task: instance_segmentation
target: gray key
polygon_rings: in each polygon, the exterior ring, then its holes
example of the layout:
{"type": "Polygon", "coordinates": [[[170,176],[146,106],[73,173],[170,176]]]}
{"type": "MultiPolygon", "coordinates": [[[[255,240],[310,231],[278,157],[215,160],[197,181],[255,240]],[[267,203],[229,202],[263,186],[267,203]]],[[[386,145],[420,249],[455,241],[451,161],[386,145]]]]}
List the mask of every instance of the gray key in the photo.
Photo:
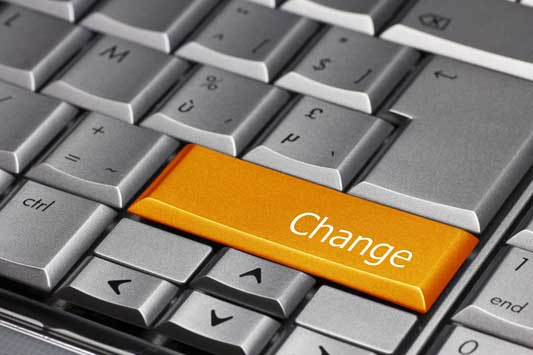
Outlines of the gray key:
{"type": "Polygon", "coordinates": [[[285,12],[277,11],[243,0],[235,0],[228,3],[212,22],[177,51],[178,55],[191,60],[219,67],[249,77],[266,82],[270,82],[288,61],[314,32],[318,25],[311,21],[285,12]]]}
{"type": "Polygon", "coordinates": [[[82,25],[98,32],[102,32],[128,40],[169,53],[181,42],[184,38],[216,4],[218,0],[149,0],[108,0],[102,2],[87,16],[82,20],[82,25]]]}
{"type": "Polygon", "coordinates": [[[440,349],[435,355],[500,355],[504,354],[523,355],[532,355],[533,351],[518,345],[513,344],[495,337],[466,328],[462,327],[455,327],[440,349]]]}
{"type": "Polygon", "coordinates": [[[355,347],[353,346],[311,331],[301,327],[296,327],[289,337],[275,354],[278,355],[357,355],[375,355],[375,353],[355,347]]]}
{"type": "Polygon", "coordinates": [[[467,326],[525,345],[533,348],[533,286],[531,282],[533,275],[533,253],[516,248],[511,248],[502,252],[504,255],[495,271],[491,271],[490,276],[478,294],[460,311],[452,319],[467,326]]]}
{"type": "Polygon", "coordinates": [[[197,292],[192,292],[174,314],[159,326],[158,330],[169,337],[214,354],[237,355],[257,355],[262,350],[279,327],[279,323],[269,317],[260,314],[197,292]]]}
{"type": "Polygon", "coordinates": [[[5,83],[0,82],[0,168],[13,173],[21,173],[36,156],[78,112],[74,107],[51,98],[33,93],[5,83]]]}
{"type": "Polygon", "coordinates": [[[55,18],[16,6],[10,5],[2,8],[0,12],[0,79],[4,80],[34,91],[41,87],[47,79],[59,69],[90,37],[90,32],[55,18]]]}
{"type": "Polygon", "coordinates": [[[130,125],[120,121],[95,113],[88,115],[74,131],[48,156],[41,162],[33,167],[28,174],[31,179],[105,203],[112,206],[123,208],[177,147],[178,142],[173,139],[150,130],[130,125]]]}
{"type": "Polygon", "coordinates": [[[74,346],[52,338],[47,334],[43,334],[12,324],[0,320],[0,343],[2,347],[2,353],[12,355],[90,355],[87,351],[78,348],[74,346]]]}
{"type": "Polygon", "coordinates": [[[364,180],[351,189],[352,194],[478,233],[483,230],[529,168],[533,162],[533,120],[523,113],[533,111],[533,103],[531,99],[533,83],[442,57],[435,57],[424,69],[412,85],[392,108],[393,112],[412,119],[410,124],[377,165],[364,180]],[[505,87],[504,91],[486,89],[505,87]]]}
{"type": "Polygon", "coordinates": [[[119,223],[95,250],[95,254],[101,257],[175,283],[182,284],[186,283],[211,252],[211,247],[179,236],[129,219],[122,219],[119,223]]]}
{"type": "Polygon", "coordinates": [[[394,127],[383,120],[308,97],[303,97],[283,120],[264,141],[247,153],[244,158],[259,164],[340,190],[344,189],[391,132],[394,127]]]}
{"type": "Polygon", "coordinates": [[[6,0],[4,1],[27,7],[31,9],[57,17],[70,22],[74,22],[78,19],[94,4],[99,0],[6,0]]]}
{"type": "Polygon", "coordinates": [[[306,274],[266,260],[232,249],[225,249],[221,258],[208,272],[198,277],[193,283],[194,287],[199,288],[216,295],[278,317],[287,318],[302,300],[315,282],[313,278],[306,274]]]}
{"type": "Polygon", "coordinates": [[[532,80],[533,76],[533,53],[528,45],[524,45],[523,39],[528,38],[533,31],[533,9],[518,6],[507,1],[497,0],[471,0],[467,1],[459,0],[420,0],[410,11],[408,15],[403,18],[401,22],[387,29],[381,36],[382,38],[427,51],[532,80]]]}
{"type": "Polygon", "coordinates": [[[75,304],[123,321],[143,327],[149,327],[178,291],[177,287],[166,281],[98,258],[91,258],[89,262],[75,278],[66,285],[62,287],[57,296],[75,304]]]}
{"type": "Polygon", "coordinates": [[[211,67],[201,67],[191,78],[163,107],[143,121],[141,125],[187,141],[205,146],[234,156],[239,155],[269,120],[289,99],[289,93],[266,84],[211,67]]]}
{"type": "Polygon", "coordinates": [[[507,243],[514,246],[528,251],[533,252],[533,217],[530,222],[510,239],[507,243]]]}
{"type": "Polygon", "coordinates": [[[50,291],[89,247],[114,217],[116,213],[108,207],[33,182],[27,182],[14,196],[0,212],[0,275],[7,277],[45,291],[50,291]]]}
{"type": "Polygon", "coordinates": [[[98,112],[133,123],[137,121],[170,87],[187,68],[187,64],[180,60],[151,49],[117,38],[106,36],[97,40],[90,49],[65,72],[58,78],[45,87],[43,92],[87,109],[98,112]]]}
{"type": "Polygon", "coordinates": [[[403,0],[300,0],[289,0],[283,4],[282,9],[323,22],[357,31],[366,33],[374,36],[391,17],[398,8],[403,4],[403,0]]]}
{"type": "Polygon", "coordinates": [[[419,53],[411,49],[365,35],[339,28],[331,28],[320,40],[306,56],[303,60],[276,82],[278,86],[368,113],[373,113],[399,81],[411,68],[419,57],[419,53]]]}
{"type": "Polygon", "coordinates": [[[253,2],[254,2],[261,5],[273,8],[277,7],[283,0],[247,0],[253,2]]]}
{"type": "Polygon", "coordinates": [[[326,286],[322,286],[296,319],[297,324],[345,341],[351,343],[369,348],[391,355],[397,348],[417,321],[417,317],[413,314],[342,291],[326,286]]]}
{"type": "Polygon", "coordinates": [[[13,182],[14,178],[9,174],[1,170],[0,171],[0,195],[6,190],[9,185],[13,182]]]}

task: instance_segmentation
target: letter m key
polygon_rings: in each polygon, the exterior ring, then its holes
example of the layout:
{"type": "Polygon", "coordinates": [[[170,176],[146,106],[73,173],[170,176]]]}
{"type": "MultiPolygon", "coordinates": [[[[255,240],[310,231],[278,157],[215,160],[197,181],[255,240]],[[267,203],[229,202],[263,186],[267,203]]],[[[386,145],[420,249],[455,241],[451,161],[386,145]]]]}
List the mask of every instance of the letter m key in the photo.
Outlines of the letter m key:
{"type": "Polygon", "coordinates": [[[119,51],[116,45],[113,46],[108,48],[100,53],[99,52],[99,56],[103,57],[107,57],[107,59],[111,60],[115,60],[119,63],[120,63],[127,58],[126,57],[130,54],[130,50],[119,51]]]}

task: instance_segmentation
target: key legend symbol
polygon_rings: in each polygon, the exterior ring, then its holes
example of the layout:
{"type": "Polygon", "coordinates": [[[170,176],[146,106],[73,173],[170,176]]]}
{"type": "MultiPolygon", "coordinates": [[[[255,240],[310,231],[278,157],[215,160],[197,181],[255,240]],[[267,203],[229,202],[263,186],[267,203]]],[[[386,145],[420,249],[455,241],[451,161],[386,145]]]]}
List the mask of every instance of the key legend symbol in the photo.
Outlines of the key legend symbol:
{"type": "Polygon", "coordinates": [[[262,283],[262,272],[261,268],[256,268],[254,269],[249,271],[241,274],[240,273],[239,278],[250,276],[254,277],[257,283],[260,284],[262,283]]]}
{"type": "Polygon", "coordinates": [[[422,25],[426,27],[427,27],[441,31],[443,31],[447,28],[451,21],[451,19],[436,14],[430,13],[419,16],[419,20],[422,25]]]}
{"type": "Polygon", "coordinates": [[[107,282],[116,295],[121,295],[120,286],[123,285],[123,284],[132,282],[132,280],[130,279],[125,279],[123,280],[111,280],[107,282]]]}
{"type": "Polygon", "coordinates": [[[213,308],[211,311],[211,326],[214,327],[226,322],[234,318],[233,316],[223,317],[218,317],[215,310],[213,308]]]}
{"type": "Polygon", "coordinates": [[[223,83],[223,79],[220,79],[213,75],[206,76],[205,83],[200,86],[202,87],[206,87],[208,90],[213,91],[217,90],[219,88],[218,83],[219,85],[222,81],[223,83]]]}
{"type": "Polygon", "coordinates": [[[80,161],[81,159],[80,157],[73,154],[67,154],[64,158],[67,160],[71,161],[76,163],[80,161]]]}

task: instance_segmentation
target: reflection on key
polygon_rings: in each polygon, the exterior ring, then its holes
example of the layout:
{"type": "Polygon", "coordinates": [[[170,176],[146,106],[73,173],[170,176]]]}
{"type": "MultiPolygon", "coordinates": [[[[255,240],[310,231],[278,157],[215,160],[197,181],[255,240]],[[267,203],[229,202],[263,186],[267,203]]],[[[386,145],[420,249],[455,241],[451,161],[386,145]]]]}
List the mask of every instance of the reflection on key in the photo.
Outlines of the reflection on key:
{"type": "Polygon", "coordinates": [[[233,0],[228,3],[212,22],[176,52],[180,56],[195,61],[215,66],[265,82],[270,82],[288,61],[314,32],[318,25],[312,21],[284,12],[273,10],[266,7],[242,0],[233,0]]]}
{"type": "Polygon", "coordinates": [[[198,292],[189,293],[186,300],[170,318],[166,320],[158,327],[158,331],[169,337],[214,354],[243,355],[258,355],[272,337],[280,324],[271,318],[198,292]]]}
{"type": "Polygon", "coordinates": [[[101,257],[138,270],[178,284],[185,284],[205,260],[212,251],[211,247],[159,229],[128,219],[122,219],[118,224],[95,250],[95,254],[101,257]]]}
{"type": "Polygon", "coordinates": [[[34,91],[41,87],[66,61],[88,41],[91,35],[89,31],[72,25],[61,20],[16,6],[11,5],[1,8],[0,15],[0,79],[34,91]]]}
{"type": "Polygon", "coordinates": [[[533,30],[533,9],[500,0],[471,0],[467,1],[459,0],[420,0],[399,23],[388,28],[380,37],[429,52],[438,54],[528,79],[533,80],[533,53],[529,45],[524,45],[523,39],[529,38],[533,30]]]}
{"type": "Polygon", "coordinates": [[[403,0],[299,0],[288,0],[282,5],[282,9],[323,22],[357,31],[366,33],[370,35],[375,35],[390,18],[403,2],[403,0]]]}
{"type": "Polygon", "coordinates": [[[133,123],[140,119],[143,114],[162,96],[187,68],[187,64],[180,60],[157,51],[117,38],[106,36],[98,39],[88,51],[80,58],[64,73],[45,87],[43,92],[89,110],[98,112],[133,123]]]}
{"type": "Polygon", "coordinates": [[[177,147],[179,143],[173,139],[150,130],[131,125],[96,113],[91,113],[82,122],[52,153],[39,163],[33,166],[28,175],[31,179],[99,201],[117,208],[124,207],[143,185],[177,147]]]}
{"type": "Polygon", "coordinates": [[[60,280],[108,225],[114,217],[116,213],[106,206],[57,190],[32,182],[27,182],[14,196],[0,212],[0,275],[7,277],[45,291],[51,291],[60,280]]]}
{"type": "Polygon", "coordinates": [[[247,153],[244,158],[250,161],[321,184],[340,190],[344,189],[382,143],[393,129],[392,125],[378,118],[370,116],[322,101],[308,97],[304,97],[295,105],[283,120],[264,141],[247,153]]]}
{"type": "Polygon", "coordinates": [[[129,212],[140,216],[290,267],[345,285],[423,313],[428,311],[446,285],[477,243],[477,239],[464,231],[345,194],[195,145],[187,145],[174,159],[154,182],[129,208],[129,212]]]}
{"type": "Polygon", "coordinates": [[[313,278],[303,273],[233,249],[226,249],[222,256],[208,272],[200,276],[194,281],[193,286],[227,299],[278,317],[288,318],[291,313],[302,300],[315,282],[313,278]]]}
{"type": "Polygon", "coordinates": [[[533,348],[533,286],[531,282],[533,275],[533,253],[516,248],[510,248],[501,252],[503,255],[501,259],[496,260],[498,264],[497,268],[490,272],[490,276],[479,293],[473,299],[469,301],[467,306],[460,311],[452,319],[467,326],[525,345],[533,348]]]}
{"type": "Polygon", "coordinates": [[[374,112],[379,105],[411,68],[420,55],[417,51],[365,35],[339,28],[331,28],[304,58],[290,71],[279,79],[275,84],[284,88],[368,113],[374,112]]]}
{"type": "Polygon", "coordinates": [[[368,176],[349,191],[354,195],[417,214],[478,233],[484,229],[533,163],[533,120],[523,112],[533,112],[533,102],[531,98],[533,83],[464,63],[437,56],[424,69],[410,87],[392,107],[392,112],[413,119],[368,176]],[[505,90],[486,90],[503,86],[505,90]]]}
{"type": "Polygon", "coordinates": [[[95,9],[83,19],[82,25],[95,31],[105,33],[139,43],[165,52],[170,53],[175,47],[217,3],[217,0],[149,0],[102,0],[95,9]]]}
{"type": "Polygon", "coordinates": [[[452,332],[448,336],[443,345],[435,355],[459,355],[463,354],[468,355],[500,355],[504,354],[523,355],[533,355],[533,350],[505,341],[495,337],[463,327],[458,326],[453,328],[452,332]]]}
{"type": "Polygon", "coordinates": [[[70,105],[45,96],[36,94],[5,83],[0,82],[0,168],[13,173],[19,173],[28,166],[36,156],[79,111],[70,105]]]}
{"type": "Polygon", "coordinates": [[[410,313],[400,310],[327,286],[322,286],[313,297],[296,319],[297,324],[310,328],[327,335],[351,343],[361,345],[388,354],[394,353],[407,334],[417,321],[417,317],[410,313]]]}
{"type": "Polygon", "coordinates": [[[37,11],[61,18],[70,22],[75,22],[94,4],[99,0],[25,0],[5,0],[8,2],[24,6],[37,11]]]}
{"type": "Polygon", "coordinates": [[[289,94],[283,90],[270,86],[266,84],[215,68],[204,66],[199,70],[156,112],[141,123],[141,126],[154,129],[165,134],[190,142],[202,145],[234,156],[239,155],[243,150],[273,116],[289,99],[289,94]]]}
{"type": "Polygon", "coordinates": [[[280,355],[308,354],[325,355],[329,354],[338,355],[375,355],[375,353],[365,350],[334,339],[306,329],[302,327],[296,327],[289,337],[275,354],[280,355]]]}
{"type": "Polygon", "coordinates": [[[3,193],[12,182],[15,179],[11,175],[1,170],[0,171],[0,195],[3,193]]]}
{"type": "Polygon", "coordinates": [[[277,7],[283,0],[247,0],[253,2],[254,2],[261,5],[273,8],[277,7]]]}
{"type": "Polygon", "coordinates": [[[91,258],[88,263],[79,274],[59,291],[58,296],[70,302],[114,318],[143,327],[150,326],[176,293],[178,289],[170,283],[152,276],[97,258],[91,258]]]}

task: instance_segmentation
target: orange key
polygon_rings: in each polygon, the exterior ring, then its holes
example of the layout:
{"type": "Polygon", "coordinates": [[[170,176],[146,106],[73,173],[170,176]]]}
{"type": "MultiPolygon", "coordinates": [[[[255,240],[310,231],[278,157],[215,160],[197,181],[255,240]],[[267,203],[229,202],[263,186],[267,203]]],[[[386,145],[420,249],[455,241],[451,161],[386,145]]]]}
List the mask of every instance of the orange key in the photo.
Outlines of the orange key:
{"type": "Polygon", "coordinates": [[[462,230],[342,193],[195,145],[187,145],[128,211],[134,214],[288,266],[329,280],[423,313],[427,312],[447,284],[478,242],[474,236],[462,230]]]}

